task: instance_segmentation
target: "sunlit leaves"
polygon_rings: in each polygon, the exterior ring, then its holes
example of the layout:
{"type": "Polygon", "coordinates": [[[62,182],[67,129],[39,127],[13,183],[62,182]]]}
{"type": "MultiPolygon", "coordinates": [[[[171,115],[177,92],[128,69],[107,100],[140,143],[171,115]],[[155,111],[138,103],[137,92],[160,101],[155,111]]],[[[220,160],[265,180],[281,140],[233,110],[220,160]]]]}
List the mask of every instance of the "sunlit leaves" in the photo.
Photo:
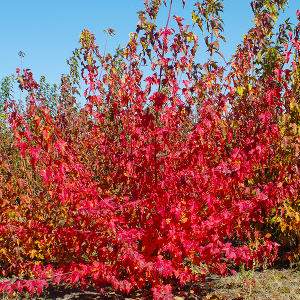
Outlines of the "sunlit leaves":
{"type": "MultiPolygon", "coordinates": [[[[0,247],[4,274],[24,275],[26,280],[13,283],[0,283],[0,288],[13,294],[14,290],[40,293],[48,283],[80,285],[93,284],[100,287],[110,284],[115,289],[127,293],[136,288],[150,286],[155,298],[172,299],[172,283],[183,284],[198,278],[193,269],[202,267],[201,275],[211,271],[225,275],[232,264],[239,266],[243,263],[252,269],[254,261],[275,260],[278,245],[261,228],[271,222],[280,225],[281,231],[296,233],[296,225],[299,220],[299,96],[299,62],[294,59],[300,43],[291,33],[283,48],[272,44],[270,39],[273,28],[267,20],[257,18],[255,28],[251,29],[227,66],[223,67],[211,59],[202,65],[195,62],[198,44],[197,37],[179,16],[175,18],[178,28],[164,27],[156,30],[155,22],[162,1],[145,1],[145,11],[139,13],[140,24],[125,49],[119,49],[115,55],[101,55],[93,34],[85,29],[80,36],[80,47],[71,63],[73,77],[62,76],[58,108],[52,113],[43,102],[43,89],[34,80],[30,70],[18,71],[20,87],[27,91],[27,107],[23,115],[14,101],[7,104],[6,114],[10,123],[7,139],[0,139],[3,155],[0,161],[1,232],[0,247]],[[76,89],[79,64],[86,87],[84,94],[87,103],[80,109],[76,107],[76,89]],[[142,73],[147,53],[150,74],[142,73]]],[[[211,33],[204,40],[211,54],[220,52],[223,29],[221,15],[223,8],[222,1],[196,2],[192,17],[202,30],[211,33]]],[[[278,9],[265,0],[263,8],[256,0],[254,10],[266,9],[276,16],[278,9]]]]}

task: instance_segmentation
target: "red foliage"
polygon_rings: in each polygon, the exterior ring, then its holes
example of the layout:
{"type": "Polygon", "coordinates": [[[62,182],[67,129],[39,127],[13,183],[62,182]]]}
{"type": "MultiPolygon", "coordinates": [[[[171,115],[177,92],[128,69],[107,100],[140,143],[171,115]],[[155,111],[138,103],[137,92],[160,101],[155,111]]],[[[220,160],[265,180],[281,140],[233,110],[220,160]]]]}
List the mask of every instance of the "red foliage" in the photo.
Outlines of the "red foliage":
{"type": "MultiPolygon", "coordinates": [[[[261,262],[266,258],[274,260],[278,245],[261,236],[261,243],[254,249],[243,244],[244,239],[260,236],[253,224],[264,222],[263,216],[267,216],[278,204],[278,199],[285,197],[296,182],[281,184],[287,171],[283,165],[279,167],[276,160],[281,137],[277,116],[284,107],[281,94],[291,88],[283,82],[288,70],[275,66],[268,78],[242,82],[253,67],[256,47],[267,35],[258,24],[244,41],[244,49],[238,50],[229,67],[229,72],[210,61],[201,68],[206,71],[197,76],[194,68],[197,39],[194,33],[182,25],[182,19],[175,17],[180,31],[164,27],[158,32],[146,31],[139,43],[151,45],[153,53],[148,57],[154,73],[145,79],[139,65],[145,59],[138,51],[138,35],[133,33],[118,68],[115,60],[101,56],[91,33],[85,30],[81,35],[82,75],[88,87],[85,92],[87,103],[80,112],[61,110],[56,117],[52,116],[36,93],[38,86],[27,69],[21,76],[21,87],[28,91],[27,111],[22,115],[14,103],[10,104],[10,122],[14,135],[14,141],[30,171],[29,182],[23,180],[18,191],[21,201],[19,206],[6,205],[16,215],[1,217],[1,236],[12,241],[11,245],[18,246],[23,250],[18,255],[15,249],[5,255],[10,259],[9,271],[18,274],[26,272],[35,278],[25,281],[0,283],[0,289],[9,291],[26,289],[32,294],[37,290],[39,294],[49,281],[86,284],[91,280],[100,288],[107,284],[126,293],[150,283],[155,298],[172,299],[172,280],[182,284],[198,278],[190,266],[200,266],[204,272],[216,272],[225,275],[232,264],[252,266],[254,260],[261,262]],[[266,169],[278,165],[271,178],[267,176],[266,169]],[[101,73],[97,61],[101,63],[101,73]]],[[[157,8],[146,5],[144,16],[151,18],[157,8]]],[[[288,42],[299,50],[298,38],[288,42]]],[[[207,46],[212,52],[218,44],[213,42],[207,46]]],[[[218,37],[218,26],[211,30],[218,37]]],[[[202,10],[203,15],[209,22],[209,15],[202,10]]],[[[145,30],[145,20],[140,29],[145,30]]],[[[2,194],[8,193],[3,187],[2,194]]]]}

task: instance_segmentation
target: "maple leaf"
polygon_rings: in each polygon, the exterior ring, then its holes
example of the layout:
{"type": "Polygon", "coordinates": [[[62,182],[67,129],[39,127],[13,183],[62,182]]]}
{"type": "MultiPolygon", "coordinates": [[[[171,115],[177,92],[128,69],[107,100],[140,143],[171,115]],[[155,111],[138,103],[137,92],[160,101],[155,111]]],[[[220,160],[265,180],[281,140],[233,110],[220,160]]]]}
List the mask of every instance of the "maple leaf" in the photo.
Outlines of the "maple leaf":
{"type": "Polygon", "coordinates": [[[35,280],[28,280],[24,285],[24,286],[31,295],[33,295],[35,292],[35,286],[36,286],[35,282],[36,284],[35,280]]]}
{"type": "Polygon", "coordinates": [[[0,282],[0,292],[5,291],[3,290],[7,290],[5,289],[9,286],[10,282],[6,281],[7,282],[0,282]]]}
{"type": "Polygon", "coordinates": [[[17,289],[19,293],[21,293],[23,288],[24,282],[23,280],[17,280],[14,284],[14,289],[17,289]]]}
{"type": "Polygon", "coordinates": [[[169,300],[173,299],[172,288],[170,285],[156,285],[158,286],[154,286],[151,290],[153,293],[153,298],[156,300],[169,300]]]}
{"type": "Polygon", "coordinates": [[[47,284],[46,280],[42,279],[38,279],[40,280],[36,280],[35,284],[38,292],[39,297],[42,292],[44,288],[44,287],[48,286],[48,282],[47,284]]]}
{"type": "Polygon", "coordinates": [[[69,278],[71,284],[73,285],[79,281],[80,277],[80,273],[76,271],[74,271],[69,278]]]}

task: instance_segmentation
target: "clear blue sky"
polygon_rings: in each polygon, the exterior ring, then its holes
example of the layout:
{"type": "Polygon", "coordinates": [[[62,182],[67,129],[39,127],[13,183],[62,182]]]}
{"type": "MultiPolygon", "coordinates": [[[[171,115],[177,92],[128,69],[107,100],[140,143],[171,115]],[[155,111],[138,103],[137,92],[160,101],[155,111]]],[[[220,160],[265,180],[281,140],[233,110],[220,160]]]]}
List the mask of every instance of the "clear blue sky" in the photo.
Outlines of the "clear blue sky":
{"type": "MultiPolygon", "coordinates": [[[[116,29],[116,35],[109,40],[108,51],[113,52],[119,44],[126,45],[129,37],[129,33],[135,31],[138,19],[137,12],[143,8],[143,0],[63,0],[42,1],[32,0],[21,0],[7,1],[1,0],[0,23],[1,42],[0,53],[0,81],[5,76],[15,73],[15,69],[20,66],[20,59],[17,53],[21,50],[26,54],[22,67],[31,69],[37,81],[42,74],[46,76],[48,82],[52,83],[59,82],[61,74],[68,71],[66,59],[72,55],[72,51],[78,46],[79,34],[84,29],[90,29],[95,35],[100,49],[104,50],[105,38],[103,30],[108,27],[116,29]]],[[[224,6],[225,36],[228,42],[220,48],[228,59],[242,39],[243,34],[249,30],[253,16],[250,6],[250,0],[224,0],[224,6]]],[[[189,19],[190,24],[193,0],[186,0],[187,5],[184,10],[181,5],[181,0],[174,0],[174,5],[172,13],[189,19]]],[[[283,17],[291,17],[292,22],[296,20],[295,16],[296,10],[300,8],[300,0],[290,0],[290,4],[283,17]]],[[[159,24],[165,25],[168,10],[164,9],[160,13],[159,24]]]]}

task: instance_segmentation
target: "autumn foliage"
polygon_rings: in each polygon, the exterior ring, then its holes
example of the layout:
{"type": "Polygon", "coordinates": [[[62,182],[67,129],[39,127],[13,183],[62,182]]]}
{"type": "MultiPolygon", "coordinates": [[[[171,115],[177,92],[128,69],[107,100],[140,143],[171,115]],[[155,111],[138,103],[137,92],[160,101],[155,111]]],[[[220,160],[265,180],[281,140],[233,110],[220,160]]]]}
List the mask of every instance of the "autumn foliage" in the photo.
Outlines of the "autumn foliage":
{"type": "MultiPolygon", "coordinates": [[[[278,246],[288,238],[296,256],[299,243],[299,199],[300,175],[299,154],[300,132],[299,84],[300,68],[300,22],[295,27],[285,22],[276,32],[274,23],[287,1],[260,0],[251,3],[255,18],[255,25],[246,35],[230,61],[224,65],[212,60],[212,55],[223,57],[219,50],[219,41],[224,40],[221,13],[223,8],[222,1],[206,0],[202,2],[194,1],[193,26],[186,26],[182,17],[174,16],[177,26],[170,28],[171,13],[165,27],[157,29],[155,23],[162,1],[145,1],[145,10],[139,13],[139,24],[126,47],[117,51],[115,55],[102,55],[91,32],[84,30],[80,36],[80,45],[70,62],[71,76],[62,78],[59,103],[55,112],[49,108],[30,70],[18,70],[20,88],[27,91],[26,110],[21,111],[15,101],[5,101],[5,113],[10,124],[3,121],[1,134],[0,183],[0,263],[3,276],[17,275],[19,280],[0,283],[0,290],[11,293],[25,289],[31,293],[40,292],[51,282],[79,284],[83,287],[91,284],[100,290],[109,284],[127,294],[135,289],[150,286],[155,299],[171,298],[173,285],[206,278],[205,273],[216,272],[224,275],[243,264],[252,269],[254,263],[272,263],[276,258],[278,246]],[[197,62],[198,35],[196,29],[203,33],[205,45],[211,57],[204,65],[197,62]],[[80,74],[86,86],[84,93],[86,104],[81,109],[75,105],[78,79],[80,74]],[[148,71],[143,71],[147,63],[148,71]]],[[[172,0],[167,6],[171,12],[172,0]]]]}

